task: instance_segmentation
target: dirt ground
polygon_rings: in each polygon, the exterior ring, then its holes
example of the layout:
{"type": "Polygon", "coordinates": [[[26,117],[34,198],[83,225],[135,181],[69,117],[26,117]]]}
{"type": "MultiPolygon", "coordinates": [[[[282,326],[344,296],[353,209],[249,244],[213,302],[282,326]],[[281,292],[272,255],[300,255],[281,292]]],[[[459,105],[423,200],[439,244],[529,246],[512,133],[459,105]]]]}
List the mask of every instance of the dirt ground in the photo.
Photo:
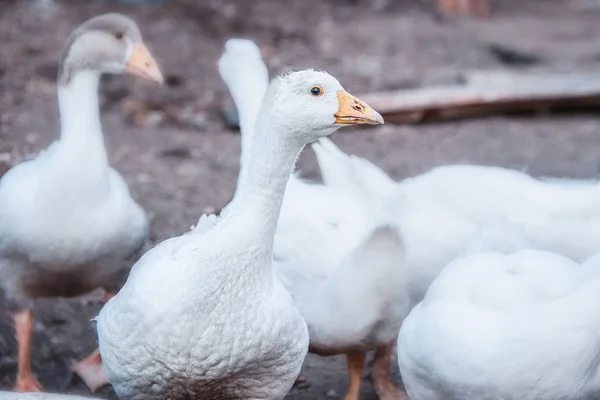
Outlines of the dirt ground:
{"type": "MultiPolygon", "coordinates": [[[[222,110],[232,104],[214,66],[226,37],[243,36],[273,48],[269,63],[272,72],[310,67],[323,68],[336,75],[351,93],[408,88],[456,81],[464,70],[537,67],[564,70],[600,67],[600,0],[491,0],[493,17],[487,21],[440,17],[426,0],[269,0],[243,1],[224,0],[121,2],[0,0],[0,171],[41,149],[54,139],[58,128],[55,79],[59,49],[70,30],[89,17],[109,11],[119,11],[135,17],[168,78],[166,88],[124,77],[108,77],[102,84],[103,127],[113,163],[129,183],[134,197],[145,207],[152,220],[151,238],[152,244],[187,230],[203,211],[219,210],[230,198],[238,169],[239,135],[225,121],[222,110]]],[[[600,158],[600,117],[591,114],[504,116],[425,125],[395,126],[390,124],[377,128],[345,131],[332,137],[346,151],[369,158],[398,179],[420,173],[436,165],[465,162],[525,169],[536,175],[571,177],[596,177],[600,158]]],[[[69,365],[94,349],[96,342],[93,327],[89,321],[101,307],[99,294],[71,300],[42,300],[35,311],[34,370],[49,391],[88,394],[84,384],[69,373],[69,365]]],[[[308,357],[304,370],[308,383],[291,390],[289,400],[343,398],[347,381],[344,358],[308,357]]],[[[16,344],[10,317],[0,301],[0,389],[10,389],[16,372],[16,344]]],[[[306,177],[319,178],[309,150],[300,161],[300,169],[306,177]]],[[[362,399],[376,399],[366,373],[362,399]]],[[[102,398],[116,398],[108,387],[95,395],[102,398]]]]}

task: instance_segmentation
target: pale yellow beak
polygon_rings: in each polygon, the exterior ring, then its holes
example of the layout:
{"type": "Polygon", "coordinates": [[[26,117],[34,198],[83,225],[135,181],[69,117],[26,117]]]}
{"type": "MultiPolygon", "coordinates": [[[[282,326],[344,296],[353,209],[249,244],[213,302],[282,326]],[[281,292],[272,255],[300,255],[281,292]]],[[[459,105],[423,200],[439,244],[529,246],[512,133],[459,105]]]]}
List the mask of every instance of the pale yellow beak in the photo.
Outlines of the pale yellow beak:
{"type": "Polygon", "coordinates": [[[344,91],[340,90],[337,94],[339,105],[338,112],[334,115],[336,124],[349,125],[353,125],[366,124],[375,125],[384,123],[382,116],[368,105],[359,99],[344,91]]]}
{"type": "Polygon", "coordinates": [[[147,47],[141,42],[135,43],[131,54],[126,64],[125,72],[161,84],[164,82],[163,76],[156,62],[147,47]]]}

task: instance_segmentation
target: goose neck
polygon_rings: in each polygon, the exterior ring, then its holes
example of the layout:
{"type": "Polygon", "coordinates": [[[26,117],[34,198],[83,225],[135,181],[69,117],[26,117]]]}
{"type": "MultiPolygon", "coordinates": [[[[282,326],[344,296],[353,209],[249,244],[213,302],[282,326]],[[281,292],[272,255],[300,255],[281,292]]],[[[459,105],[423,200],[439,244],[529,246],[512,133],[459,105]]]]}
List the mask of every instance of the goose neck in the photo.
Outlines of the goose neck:
{"type": "Polygon", "coordinates": [[[252,221],[252,230],[258,234],[267,248],[272,252],[272,245],[287,183],[293,170],[296,160],[305,145],[292,139],[297,136],[294,132],[288,132],[289,128],[279,126],[268,118],[262,118],[257,125],[257,131],[252,140],[245,174],[240,177],[238,192],[231,205],[231,212],[238,214],[243,214],[246,221],[252,221]]]}
{"type": "Polygon", "coordinates": [[[66,83],[59,82],[58,95],[61,131],[59,151],[61,164],[72,170],[76,169],[82,173],[87,172],[96,172],[103,177],[108,167],[108,160],[101,128],[98,95],[98,91],[100,76],[99,72],[89,71],[83,71],[76,74],[66,83]]]}
{"type": "Polygon", "coordinates": [[[94,145],[101,144],[103,149],[103,140],[101,130],[98,91],[100,75],[96,72],[90,71],[84,71],[77,74],[67,83],[59,83],[58,90],[58,95],[61,129],[61,141],[77,143],[79,145],[87,143],[94,145]]]}

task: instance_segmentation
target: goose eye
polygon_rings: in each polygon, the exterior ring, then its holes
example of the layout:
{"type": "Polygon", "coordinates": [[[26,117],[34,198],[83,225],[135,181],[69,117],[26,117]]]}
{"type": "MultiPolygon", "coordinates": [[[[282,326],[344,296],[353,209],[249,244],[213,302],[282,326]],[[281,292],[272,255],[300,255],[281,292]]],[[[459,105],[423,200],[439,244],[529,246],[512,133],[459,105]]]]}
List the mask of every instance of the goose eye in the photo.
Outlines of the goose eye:
{"type": "Polygon", "coordinates": [[[122,40],[123,38],[123,33],[119,32],[115,32],[117,33],[114,33],[115,38],[119,40],[122,40]]]}
{"type": "Polygon", "coordinates": [[[310,91],[311,95],[317,97],[322,95],[324,91],[323,91],[322,87],[318,86],[313,86],[310,91]]]}

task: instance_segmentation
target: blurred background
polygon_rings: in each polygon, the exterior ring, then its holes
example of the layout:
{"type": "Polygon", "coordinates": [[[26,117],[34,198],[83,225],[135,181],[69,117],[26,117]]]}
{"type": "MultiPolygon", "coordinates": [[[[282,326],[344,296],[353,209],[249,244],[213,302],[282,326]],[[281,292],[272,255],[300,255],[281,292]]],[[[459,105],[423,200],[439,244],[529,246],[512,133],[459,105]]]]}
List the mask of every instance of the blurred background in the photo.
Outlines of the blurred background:
{"type": "MultiPolygon", "coordinates": [[[[262,49],[272,74],[309,67],[324,69],[336,76],[347,89],[378,108],[389,106],[390,123],[376,128],[346,130],[331,137],[344,151],[370,159],[398,179],[413,176],[440,164],[467,163],[505,166],[544,176],[587,178],[598,176],[600,157],[600,119],[596,110],[600,102],[600,0],[490,0],[488,5],[478,0],[189,0],[106,1],[0,0],[0,173],[49,144],[59,131],[56,92],[57,61],[63,41],[78,24],[97,14],[116,10],[136,19],[167,80],[161,88],[129,77],[105,77],[101,89],[103,128],[113,165],[126,177],[134,196],[150,214],[152,244],[188,230],[202,212],[218,211],[229,201],[236,181],[240,148],[234,108],[215,66],[226,38],[239,36],[254,39],[262,49]],[[478,94],[475,103],[481,102],[488,90],[507,84],[506,77],[530,76],[528,89],[498,106],[480,106],[454,113],[455,99],[429,107],[440,87],[461,90],[471,85],[478,94]],[[393,118],[395,106],[402,108],[405,103],[391,101],[393,95],[406,92],[418,97],[424,90],[426,101],[406,118],[393,118]],[[556,85],[549,101],[536,101],[535,92],[556,85]],[[582,99],[574,101],[572,90],[586,91],[582,99]],[[553,112],[554,102],[569,109],[553,112]]],[[[71,363],[90,353],[96,345],[93,327],[88,321],[100,309],[100,296],[91,295],[81,299],[39,301],[34,337],[34,369],[46,390],[86,394],[88,389],[68,371],[71,363]]],[[[341,399],[347,380],[344,357],[325,359],[310,355],[303,372],[309,381],[294,388],[289,399],[341,399]]],[[[0,301],[0,389],[10,390],[16,367],[16,343],[10,318],[0,301]]],[[[312,153],[307,149],[298,167],[304,177],[319,179],[312,153]]],[[[110,388],[96,394],[102,398],[114,398],[110,388]]],[[[372,389],[366,399],[376,399],[372,389]]]]}

